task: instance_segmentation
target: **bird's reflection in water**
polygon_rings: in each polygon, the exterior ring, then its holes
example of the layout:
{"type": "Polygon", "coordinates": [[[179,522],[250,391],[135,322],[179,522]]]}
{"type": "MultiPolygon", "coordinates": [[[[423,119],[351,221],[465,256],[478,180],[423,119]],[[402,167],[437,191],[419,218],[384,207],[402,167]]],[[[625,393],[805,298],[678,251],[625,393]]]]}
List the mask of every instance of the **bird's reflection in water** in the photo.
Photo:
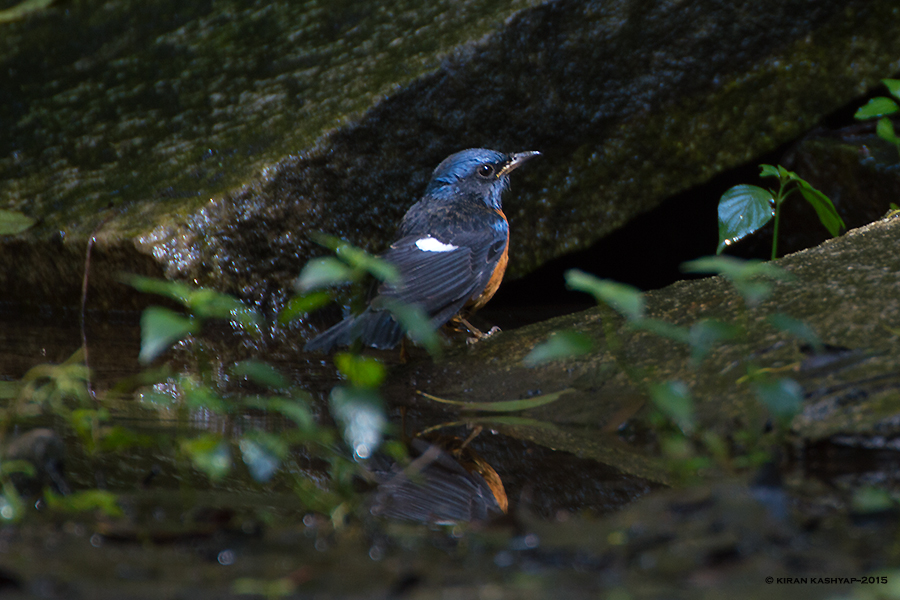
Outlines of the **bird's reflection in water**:
{"type": "Polygon", "coordinates": [[[414,438],[410,443],[410,451],[413,459],[408,465],[390,464],[387,459],[373,464],[373,473],[378,483],[372,503],[371,514],[384,518],[437,524],[453,524],[463,522],[484,521],[508,512],[508,500],[499,474],[459,438],[440,436],[429,440],[414,438]]]}

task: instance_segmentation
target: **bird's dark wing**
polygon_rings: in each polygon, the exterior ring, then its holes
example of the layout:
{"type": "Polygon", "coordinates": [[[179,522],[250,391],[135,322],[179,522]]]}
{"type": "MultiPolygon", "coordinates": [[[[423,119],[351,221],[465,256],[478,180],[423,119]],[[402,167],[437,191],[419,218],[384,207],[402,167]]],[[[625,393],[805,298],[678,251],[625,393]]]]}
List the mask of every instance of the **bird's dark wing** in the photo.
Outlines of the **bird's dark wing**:
{"type": "Polygon", "coordinates": [[[506,231],[499,227],[482,227],[475,230],[446,230],[440,234],[426,235],[409,235],[394,242],[382,258],[394,265],[401,275],[401,283],[397,286],[384,285],[379,291],[379,295],[407,304],[417,304],[431,317],[436,327],[442,325],[460,311],[469,300],[478,296],[487,284],[507,242],[506,231]]]}

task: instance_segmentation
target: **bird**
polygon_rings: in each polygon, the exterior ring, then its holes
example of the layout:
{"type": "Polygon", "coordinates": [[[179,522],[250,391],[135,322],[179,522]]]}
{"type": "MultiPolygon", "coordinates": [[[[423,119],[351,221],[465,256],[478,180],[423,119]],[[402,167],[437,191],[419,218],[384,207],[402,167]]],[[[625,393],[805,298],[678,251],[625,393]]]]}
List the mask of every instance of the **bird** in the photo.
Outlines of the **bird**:
{"type": "Polygon", "coordinates": [[[376,454],[367,464],[367,469],[378,488],[371,501],[370,514],[390,519],[440,524],[455,524],[460,522],[483,521],[508,513],[509,501],[499,473],[461,438],[442,435],[423,437],[414,437],[407,444],[412,462],[406,465],[391,461],[383,454],[376,454]]]}
{"type": "Polygon", "coordinates": [[[473,312],[485,305],[497,291],[506,269],[509,249],[509,224],[502,208],[501,196],[508,187],[511,172],[540,153],[536,151],[505,153],[483,148],[472,148],[450,155],[436,167],[421,199],[410,208],[401,221],[395,239],[380,258],[394,266],[400,275],[397,283],[382,283],[364,311],[349,317],[311,339],[305,346],[305,350],[328,352],[336,346],[348,345],[358,338],[366,346],[382,349],[395,348],[406,332],[388,308],[399,304],[418,306],[428,317],[435,331],[465,310],[473,312]]]}

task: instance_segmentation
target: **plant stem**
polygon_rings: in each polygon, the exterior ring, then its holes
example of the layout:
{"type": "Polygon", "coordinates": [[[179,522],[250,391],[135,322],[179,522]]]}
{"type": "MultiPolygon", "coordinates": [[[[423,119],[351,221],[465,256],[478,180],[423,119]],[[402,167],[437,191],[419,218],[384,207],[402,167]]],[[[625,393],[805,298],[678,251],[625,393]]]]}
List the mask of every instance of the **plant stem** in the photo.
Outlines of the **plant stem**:
{"type": "Polygon", "coordinates": [[[784,178],[780,178],[780,186],[777,194],[775,198],[775,209],[774,226],[772,250],[771,260],[774,261],[777,257],[777,244],[780,219],[780,208],[787,195],[784,192],[785,186],[787,182],[784,178]]]}
{"type": "Polygon", "coordinates": [[[777,242],[779,229],[780,213],[780,202],[776,202],[774,222],[774,226],[771,261],[776,260],[777,256],[777,242]]]}

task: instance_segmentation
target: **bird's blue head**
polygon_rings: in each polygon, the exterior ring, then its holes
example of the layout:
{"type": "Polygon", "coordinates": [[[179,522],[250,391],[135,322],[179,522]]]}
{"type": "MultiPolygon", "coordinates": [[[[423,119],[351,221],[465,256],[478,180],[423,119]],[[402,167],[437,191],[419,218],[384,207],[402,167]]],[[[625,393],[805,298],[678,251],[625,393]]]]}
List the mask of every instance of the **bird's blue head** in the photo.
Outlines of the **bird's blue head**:
{"type": "Polygon", "coordinates": [[[508,174],[526,161],[540,153],[535,151],[506,154],[492,150],[479,148],[461,151],[450,156],[440,163],[433,173],[432,178],[426,190],[426,195],[437,199],[476,198],[483,200],[488,206],[497,210],[501,210],[501,195],[508,185],[508,174]]]}

